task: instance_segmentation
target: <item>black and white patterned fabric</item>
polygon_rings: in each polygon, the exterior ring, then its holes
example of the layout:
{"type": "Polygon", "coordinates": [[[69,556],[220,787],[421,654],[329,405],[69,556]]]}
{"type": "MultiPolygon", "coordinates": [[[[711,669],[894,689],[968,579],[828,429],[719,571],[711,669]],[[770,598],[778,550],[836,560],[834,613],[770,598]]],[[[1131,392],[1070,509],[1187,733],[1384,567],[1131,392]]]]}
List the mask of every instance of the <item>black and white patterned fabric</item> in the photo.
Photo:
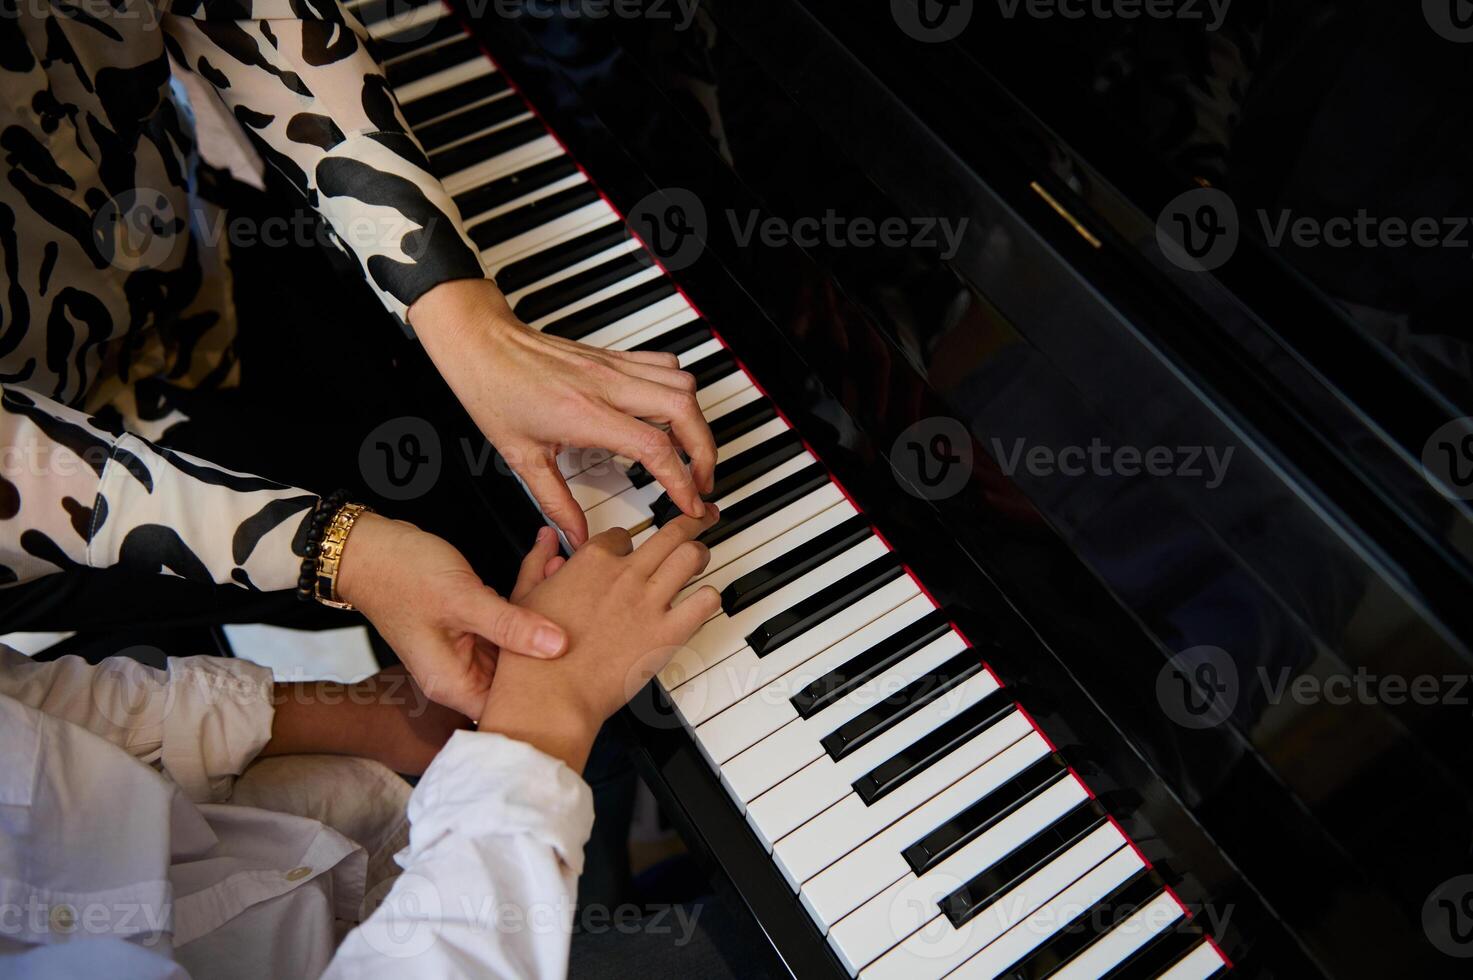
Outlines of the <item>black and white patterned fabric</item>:
{"type": "Polygon", "coordinates": [[[150,443],[183,418],[168,400],[170,390],[230,387],[239,374],[222,215],[201,190],[190,113],[172,73],[188,69],[207,83],[267,161],[290,180],[326,221],[336,243],[352,256],[387,309],[399,318],[420,295],[439,282],[486,275],[457,210],[410,134],[360,24],[333,0],[0,0],[0,453],[0,583],[10,584],[75,566],[126,566],[250,588],[283,589],[295,585],[299,563],[290,546],[316,498],[300,490],[227,470],[150,443]]]}

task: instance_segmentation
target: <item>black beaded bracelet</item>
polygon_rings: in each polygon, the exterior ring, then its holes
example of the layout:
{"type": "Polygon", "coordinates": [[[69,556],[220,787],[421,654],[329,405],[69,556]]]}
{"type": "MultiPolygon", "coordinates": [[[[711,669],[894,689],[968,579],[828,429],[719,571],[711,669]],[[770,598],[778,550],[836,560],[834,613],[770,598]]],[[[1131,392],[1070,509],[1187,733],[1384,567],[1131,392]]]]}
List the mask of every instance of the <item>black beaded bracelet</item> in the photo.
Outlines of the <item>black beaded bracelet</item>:
{"type": "Polygon", "coordinates": [[[326,530],[334,515],[347,501],[347,490],[339,489],[319,500],[309,521],[309,527],[304,546],[304,554],[296,594],[301,601],[315,601],[318,557],[326,530]]]}

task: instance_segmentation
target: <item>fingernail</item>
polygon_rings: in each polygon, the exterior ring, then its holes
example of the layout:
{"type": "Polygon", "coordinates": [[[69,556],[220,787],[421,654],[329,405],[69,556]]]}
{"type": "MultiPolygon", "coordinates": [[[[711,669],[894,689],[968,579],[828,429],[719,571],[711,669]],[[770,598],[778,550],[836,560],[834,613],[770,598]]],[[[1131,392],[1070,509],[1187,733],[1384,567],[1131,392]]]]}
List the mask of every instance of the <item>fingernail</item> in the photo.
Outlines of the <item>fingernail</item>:
{"type": "Polygon", "coordinates": [[[540,542],[545,542],[552,536],[553,532],[551,528],[546,526],[544,526],[537,531],[537,540],[540,542]]]}
{"type": "Polygon", "coordinates": [[[697,498],[694,508],[694,516],[698,518],[704,517],[706,509],[705,502],[699,498],[697,498]]]}
{"type": "Polygon", "coordinates": [[[563,644],[563,637],[561,632],[553,627],[544,626],[539,628],[535,631],[533,642],[535,652],[548,656],[555,656],[561,651],[563,644]]]}

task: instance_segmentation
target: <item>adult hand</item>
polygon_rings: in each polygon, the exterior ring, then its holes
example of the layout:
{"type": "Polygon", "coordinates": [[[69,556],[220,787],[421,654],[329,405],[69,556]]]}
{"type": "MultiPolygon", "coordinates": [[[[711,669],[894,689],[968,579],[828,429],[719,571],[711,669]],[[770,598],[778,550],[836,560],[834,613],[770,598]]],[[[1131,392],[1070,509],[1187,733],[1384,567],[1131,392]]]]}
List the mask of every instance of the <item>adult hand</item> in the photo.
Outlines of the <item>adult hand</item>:
{"type": "Polygon", "coordinates": [[[580,772],[599,727],[653,676],[720,606],[720,595],[713,587],[702,587],[672,607],[676,595],[709,562],[709,550],[694,538],[716,521],[714,505],[703,518],[679,516],[635,550],[626,531],[617,528],[595,536],[559,570],[518,600],[526,607],[561,622],[570,635],[568,653],[554,662],[508,657],[480,715],[480,728],[528,742],[580,772]]]}
{"type": "Polygon", "coordinates": [[[563,629],[544,615],[513,604],[561,565],[556,536],[544,527],[523,563],[510,602],[482,583],[461,554],[447,542],[412,525],[365,513],[350,532],[338,576],[338,594],[363,612],[406,665],[427,697],[470,718],[478,717],[497,670],[502,651],[555,659],[565,651],[567,639],[563,629]]]}
{"type": "Polygon", "coordinates": [[[701,516],[706,508],[699,494],[713,490],[716,445],[695,398],[695,379],[668,353],[607,351],[540,333],[520,323],[490,280],[459,280],[440,284],[423,295],[409,310],[408,317],[431,359],[473,420],[529,488],[544,512],[577,548],[587,539],[587,521],[557,467],[556,454],[567,447],[604,448],[639,461],[688,515],[701,516]],[[690,460],[688,466],[676,450],[683,450],[690,460]]]}

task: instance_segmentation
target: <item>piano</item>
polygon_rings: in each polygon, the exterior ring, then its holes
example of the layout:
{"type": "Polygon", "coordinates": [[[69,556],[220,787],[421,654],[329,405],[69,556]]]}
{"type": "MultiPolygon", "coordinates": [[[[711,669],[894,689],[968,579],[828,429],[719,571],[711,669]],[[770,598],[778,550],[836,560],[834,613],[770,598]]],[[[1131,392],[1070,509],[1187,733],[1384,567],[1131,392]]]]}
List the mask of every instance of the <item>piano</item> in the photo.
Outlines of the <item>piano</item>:
{"type": "MultiPolygon", "coordinates": [[[[1294,355],[1341,326],[1323,297],[1248,246],[1212,276],[1174,265],[1156,245],[1154,212],[1185,185],[1117,165],[1122,149],[1081,119],[1066,142],[986,66],[1027,57],[996,42],[911,37],[901,7],[824,0],[596,5],[349,0],[373,36],[399,103],[516,313],[532,327],[601,347],[673,352],[693,375],[720,449],[706,583],[721,589],[722,608],[625,712],[645,778],[720,886],[750,916],[752,957],[773,975],[852,977],[1164,978],[1458,975],[1460,875],[1472,870],[1467,708],[1367,699],[1348,705],[1285,695],[1295,680],[1358,670],[1449,677],[1469,673],[1469,508],[1406,477],[1385,450],[1435,429],[1434,400],[1344,330],[1334,338],[1341,375],[1325,379],[1294,355]],[[1349,390],[1395,423],[1375,430],[1331,396],[1349,390]],[[1150,478],[1143,459],[1159,446],[1170,478],[1150,478]],[[871,245],[889,218],[909,240],[871,245]],[[1371,365],[1381,391],[1345,381],[1371,365]]],[[[675,512],[643,468],[608,453],[568,450],[558,460],[595,531],[623,525],[641,541],[675,512]]]]}

